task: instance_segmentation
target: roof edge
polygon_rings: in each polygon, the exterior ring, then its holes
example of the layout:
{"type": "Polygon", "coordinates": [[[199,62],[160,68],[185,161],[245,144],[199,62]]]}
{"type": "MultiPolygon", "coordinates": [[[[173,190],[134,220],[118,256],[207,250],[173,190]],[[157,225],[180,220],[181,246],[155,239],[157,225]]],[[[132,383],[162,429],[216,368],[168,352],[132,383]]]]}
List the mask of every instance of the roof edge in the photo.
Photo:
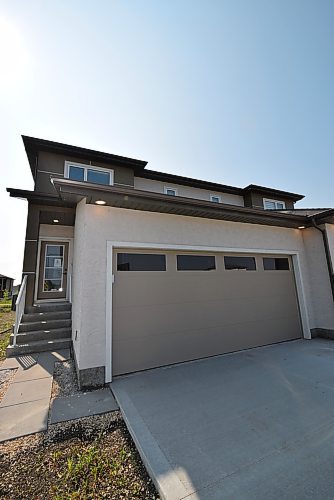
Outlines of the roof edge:
{"type": "Polygon", "coordinates": [[[111,186],[101,186],[97,184],[86,183],[55,177],[53,180],[54,185],[60,197],[65,196],[68,200],[70,195],[74,197],[79,195],[83,198],[94,199],[94,192],[97,199],[101,198],[102,192],[106,197],[116,195],[125,200],[124,207],[129,208],[129,198],[141,200],[141,206],[145,201],[173,205],[179,208],[180,212],[185,212],[186,207],[200,211],[205,210],[222,215],[226,212],[232,212],[240,217],[246,216],[255,220],[268,221],[269,226],[271,221],[280,221],[280,225],[288,227],[297,227],[300,225],[305,225],[308,221],[307,216],[298,215],[294,215],[273,211],[267,211],[257,208],[251,208],[229,204],[216,204],[209,201],[183,197],[172,197],[164,194],[130,188],[111,186]]]}
{"type": "Polygon", "coordinates": [[[93,160],[116,164],[133,168],[139,170],[144,169],[147,164],[147,161],[140,160],[123,156],[103,152],[86,148],[75,146],[53,141],[22,135],[22,138],[33,176],[35,179],[36,163],[36,155],[41,151],[51,152],[61,154],[71,154],[71,156],[76,156],[93,160]]]}
{"type": "Polygon", "coordinates": [[[262,192],[260,193],[282,196],[286,198],[289,198],[295,201],[303,200],[302,199],[306,196],[299,194],[273,188],[270,188],[263,186],[258,185],[250,184],[243,189],[244,193],[251,191],[262,192]]]}

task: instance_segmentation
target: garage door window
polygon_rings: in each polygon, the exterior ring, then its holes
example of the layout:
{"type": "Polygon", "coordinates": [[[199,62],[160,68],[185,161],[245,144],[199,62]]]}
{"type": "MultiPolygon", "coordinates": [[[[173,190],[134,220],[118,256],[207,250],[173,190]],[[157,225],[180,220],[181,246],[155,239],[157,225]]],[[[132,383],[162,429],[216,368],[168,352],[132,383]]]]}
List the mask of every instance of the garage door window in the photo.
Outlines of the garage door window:
{"type": "Polygon", "coordinates": [[[288,258],[263,258],[263,262],[264,270],[289,270],[289,262],[288,258]]]}
{"type": "Polygon", "coordinates": [[[193,255],[177,255],[177,271],[207,271],[216,269],[215,256],[193,255]]]}
{"type": "Polygon", "coordinates": [[[225,270],[240,270],[255,271],[256,269],[256,264],[255,259],[254,257],[236,256],[225,256],[224,259],[225,270]]]}
{"type": "Polygon", "coordinates": [[[165,255],[155,254],[119,253],[117,255],[117,271],[166,271],[166,259],[165,255]]]}

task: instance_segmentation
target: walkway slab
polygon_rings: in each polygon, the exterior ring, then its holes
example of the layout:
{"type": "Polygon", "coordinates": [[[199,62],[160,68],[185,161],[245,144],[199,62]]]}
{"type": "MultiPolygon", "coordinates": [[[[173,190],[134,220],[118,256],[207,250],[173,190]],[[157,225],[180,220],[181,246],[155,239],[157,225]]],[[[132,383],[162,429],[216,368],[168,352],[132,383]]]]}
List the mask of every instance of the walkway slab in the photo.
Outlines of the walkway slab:
{"type": "Polygon", "coordinates": [[[10,358],[6,358],[3,362],[0,367],[0,370],[5,369],[12,369],[16,368],[19,369],[26,370],[36,365],[39,354],[37,353],[35,354],[29,354],[22,356],[14,357],[10,358]]]}
{"type": "Polygon", "coordinates": [[[7,392],[0,405],[0,408],[39,400],[47,398],[51,399],[50,398],[52,386],[52,377],[15,383],[15,377],[14,379],[14,383],[11,384],[7,392]]]}
{"type": "Polygon", "coordinates": [[[109,388],[103,389],[75,395],[67,397],[61,397],[54,400],[50,409],[50,420],[51,424],[80,418],[93,415],[100,414],[112,411],[117,410],[118,406],[109,388]]]}
{"type": "Polygon", "coordinates": [[[54,366],[55,362],[63,361],[70,358],[70,353],[69,349],[65,349],[63,350],[52,352],[43,352],[39,354],[38,359],[38,364],[46,370],[52,372],[53,374],[54,366]]]}
{"type": "Polygon", "coordinates": [[[45,431],[47,428],[49,405],[49,398],[39,400],[12,406],[2,407],[0,409],[0,442],[11,439],[39,432],[45,431]]]}
{"type": "Polygon", "coordinates": [[[23,370],[23,369],[18,370],[15,377],[14,382],[15,383],[35,380],[49,377],[53,377],[53,369],[48,369],[44,367],[37,363],[35,363],[37,364],[28,369],[23,370]]]}

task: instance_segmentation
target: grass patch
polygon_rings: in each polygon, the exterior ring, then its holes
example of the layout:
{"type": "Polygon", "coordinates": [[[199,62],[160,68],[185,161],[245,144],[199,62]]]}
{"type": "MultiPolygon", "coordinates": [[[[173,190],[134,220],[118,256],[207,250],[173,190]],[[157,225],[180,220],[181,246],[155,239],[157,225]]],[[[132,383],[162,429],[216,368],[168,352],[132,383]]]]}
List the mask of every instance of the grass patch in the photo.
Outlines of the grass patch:
{"type": "Polygon", "coordinates": [[[18,446],[15,452],[10,455],[1,450],[0,467],[0,497],[25,499],[38,498],[59,500],[114,499],[138,499],[149,500],[158,499],[158,495],[143,466],[137,451],[121,417],[112,423],[103,432],[100,430],[89,438],[82,436],[64,435],[60,442],[40,443],[29,448],[18,446]]]}
{"type": "Polygon", "coordinates": [[[10,312],[12,309],[12,301],[10,300],[0,300],[0,313],[5,312],[10,312]]]}
{"type": "Polygon", "coordinates": [[[15,321],[15,312],[10,310],[7,312],[0,311],[0,361],[6,358],[6,348],[9,342],[9,338],[11,333],[12,326],[15,321]]]}

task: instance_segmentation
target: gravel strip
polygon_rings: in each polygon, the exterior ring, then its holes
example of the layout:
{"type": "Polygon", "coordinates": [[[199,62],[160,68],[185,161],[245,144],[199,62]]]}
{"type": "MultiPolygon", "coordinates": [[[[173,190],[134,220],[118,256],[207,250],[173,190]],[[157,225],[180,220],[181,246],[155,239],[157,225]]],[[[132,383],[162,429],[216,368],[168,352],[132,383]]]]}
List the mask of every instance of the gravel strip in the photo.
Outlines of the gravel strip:
{"type": "Polygon", "coordinates": [[[11,383],[14,378],[17,369],[7,369],[1,370],[0,368],[0,402],[1,402],[7,391],[11,383]]]}
{"type": "Polygon", "coordinates": [[[53,384],[51,396],[51,400],[57,397],[66,397],[81,393],[78,386],[76,373],[74,365],[74,360],[70,359],[70,360],[61,361],[55,363],[53,378],[53,384]]]}

